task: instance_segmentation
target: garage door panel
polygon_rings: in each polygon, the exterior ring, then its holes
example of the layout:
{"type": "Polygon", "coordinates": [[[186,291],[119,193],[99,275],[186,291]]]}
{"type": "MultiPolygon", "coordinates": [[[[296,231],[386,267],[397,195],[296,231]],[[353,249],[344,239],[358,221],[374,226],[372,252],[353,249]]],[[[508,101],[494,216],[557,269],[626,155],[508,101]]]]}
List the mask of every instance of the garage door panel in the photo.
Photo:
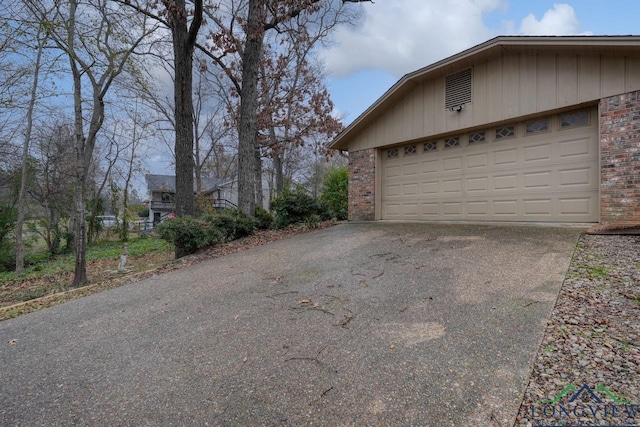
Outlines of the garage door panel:
{"type": "Polygon", "coordinates": [[[462,161],[461,157],[457,156],[458,157],[451,157],[443,159],[443,171],[446,172],[454,172],[452,171],[459,172],[462,168],[462,161]]]}
{"type": "Polygon", "coordinates": [[[401,175],[402,168],[400,164],[395,166],[388,166],[384,168],[385,172],[384,177],[386,178],[390,178],[397,177],[401,175]]]}
{"type": "Polygon", "coordinates": [[[442,213],[445,217],[454,218],[461,218],[463,215],[463,202],[442,202],[442,213]]]}
{"type": "Polygon", "coordinates": [[[497,150],[493,152],[494,158],[494,165],[499,166],[510,165],[514,165],[518,163],[518,157],[516,148],[497,150]]]}
{"type": "Polygon", "coordinates": [[[467,168],[470,169],[481,168],[485,168],[489,166],[489,155],[486,153],[482,153],[478,154],[475,154],[467,156],[467,168]]]}
{"type": "Polygon", "coordinates": [[[422,185],[422,193],[425,195],[434,195],[439,193],[439,181],[433,181],[429,182],[423,182],[422,185]]]}
{"type": "Polygon", "coordinates": [[[439,161],[437,160],[429,160],[422,162],[422,172],[425,174],[430,174],[439,172],[439,161]]]}
{"type": "Polygon", "coordinates": [[[489,213],[489,202],[485,201],[479,201],[475,202],[466,202],[467,215],[470,217],[486,217],[489,213]]]}
{"type": "Polygon", "coordinates": [[[552,160],[552,151],[551,144],[545,143],[546,144],[541,144],[529,146],[524,147],[524,163],[547,161],[552,160]]]}
{"type": "Polygon", "coordinates": [[[510,174],[508,175],[499,175],[494,177],[493,182],[494,183],[493,190],[498,191],[512,190],[514,191],[518,189],[517,183],[518,179],[517,174],[510,174]]]}
{"type": "Polygon", "coordinates": [[[467,190],[468,194],[486,193],[489,189],[489,177],[484,176],[482,177],[472,178],[468,178],[466,182],[467,190]]]}
{"type": "Polygon", "coordinates": [[[559,197],[559,215],[564,216],[570,216],[591,217],[595,209],[597,209],[598,203],[594,197],[559,197]]]}
{"type": "Polygon", "coordinates": [[[419,206],[416,202],[416,204],[404,204],[402,207],[402,211],[405,217],[413,217],[417,218],[419,215],[419,206]]]}
{"type": "Polygon", "coordinates": [[[409,184],[404,184],[402,187],[402,194],[405,196],[413,196],[418,194],[418,187],[419,187],[417,183],[413,183],[409,184]]]}
{"type": "MultiPolygon", "coordinates": [[[[516,132],[514,136],[468,145],[463,134],[459,145],[445,148],[441,138],[436,148],[408,153],[400,147],[398,157],[382,156],[382,219],[537,221],[597,222],[599,213],[599,178],[597,125],[592,125],[559,130],[551,127],[540,133],[523,136],[516,132]]],[[[526,127],[521,124],[515,127],[522,130],[526,127]]],[[[560,123],[551,118],[550,123],[560,123]]]]}
{"type": "Polygon", "coordinates": [[[518,216],[518,200],[497,200],[493,201],[493,205],[494,215],[503,219],[506,217],[510,217],[515,218],[518,216]]]}
{"type": "Polygon", "coordinates": [[[428,218],[436,218],[440,216],[439,203],[423,203],[422,206],[422,215],[428,218]]]}
{"type": "Polygon", "coordinates": [[[553,213],[554,206],[552,198],[535,198],[529,199],[525,198],[523,202],[524,211],[523,213],[525,217],[537,216],[536,217],[546,216],[550,217],[553,213]]]}
{"type": "Polygon", "coordinates": [[[386,203],[384,206],[384,216],[385,218],[394,219],[400,219],[402,218],[401,211],[401,205],[396,203],[386,203]]]}
{"type": "Polygon", "coordinates": [[[386,185],[384,189],[384,196],[389,197],[393,197],[402,195],[401,190],[401,186],[399,185],[386,185]]]}
{"type": "Polygon", "coordinates": [[[550,170],[543,171],[524,173],[524,188],[527,189],[543,189],[541,188],[550,189],[552,186],[552,171],[550,170]]]}
{"type": "Polygon", "coordinates": [[[418,174],[418,164],[417,162],[415,163],[411,163],[404,165],[403,169],[402,170],[402,175],[405,176],[410,176],[418,174]]]}
{"type": "Polygon", "coordinates": [[[557,172],[559,177],[558,182],[559,187],[591,186],[594,184],[594,179],[593,177],[597,174],[593,173],[593,168],[585,167],[584,168],[568,169],[561,169],[557,172]]]}
{"type": "Polygon", "coordinates": [[[575,158],[590,157],[590,156],[594,150],[590,149],[593,144],[590,143],[590,138],[580,138],[571,140],[561,141],[558,143],[559,151],[559,157],[563,159],[575,158]]]}
{"type": "Polygon", "coordinates": [[[451,195],[453,194],[457,195],[461,195],[462,191],[462,181],[459,179],[455,179],[453,180],[444,180],[443,183],[443,187],[442,185],[443,190],[442,192],[447,195],[451,195]]]}

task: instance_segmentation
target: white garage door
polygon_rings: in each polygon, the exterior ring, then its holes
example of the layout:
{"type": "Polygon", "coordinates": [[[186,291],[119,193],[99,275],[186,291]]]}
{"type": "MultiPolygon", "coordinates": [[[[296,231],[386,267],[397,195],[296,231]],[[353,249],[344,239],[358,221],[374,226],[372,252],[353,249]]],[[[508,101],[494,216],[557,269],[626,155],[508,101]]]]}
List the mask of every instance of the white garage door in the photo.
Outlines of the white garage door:
{"type": "Polygon", "coordinates": [[[524,221],[549,222],[597,222],[599,218],[599,188],[598,147],[596,109],[592,108],[453,136],[445,138],[382,150],[382,219],[417,220],[524,221]]]}

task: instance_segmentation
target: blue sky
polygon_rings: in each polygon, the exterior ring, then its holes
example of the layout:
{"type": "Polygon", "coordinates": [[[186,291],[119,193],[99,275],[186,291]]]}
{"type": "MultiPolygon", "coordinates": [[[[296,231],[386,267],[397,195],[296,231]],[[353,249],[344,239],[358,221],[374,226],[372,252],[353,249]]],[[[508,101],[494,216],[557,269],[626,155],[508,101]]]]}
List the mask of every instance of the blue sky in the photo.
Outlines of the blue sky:
{"type": "Polygon", "coordinates": [[[355,6],[363,8],[363,20],[355,27],[337,29],[334,45],[321,53],[329,74],[327,82],[337,113],[344,115],[346,125],[354,120],[404,74],[428,65],[499,35],[571,35],[575,34],[616,35],[640,34],[640,0],[576,0],[570,1],[482,0],[376,0],[373,4],[365,3],[355,6]]]}

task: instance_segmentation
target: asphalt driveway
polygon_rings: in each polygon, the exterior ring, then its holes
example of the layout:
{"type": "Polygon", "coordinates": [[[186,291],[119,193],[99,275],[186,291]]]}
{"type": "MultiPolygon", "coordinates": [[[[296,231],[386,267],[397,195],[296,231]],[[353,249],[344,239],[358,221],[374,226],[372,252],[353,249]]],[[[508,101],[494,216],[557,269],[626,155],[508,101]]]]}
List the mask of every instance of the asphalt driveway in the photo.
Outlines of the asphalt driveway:
{"type": "Polygon", "coordinates": [[[505,426],[513,424],[543,330],[566,271],[580,230],[563,228],[374,223],[370,224],[343,224],[202,263],[107,292],[0,323],[0,422],[1,426],[115,425],[350,425],[505,426]]]}

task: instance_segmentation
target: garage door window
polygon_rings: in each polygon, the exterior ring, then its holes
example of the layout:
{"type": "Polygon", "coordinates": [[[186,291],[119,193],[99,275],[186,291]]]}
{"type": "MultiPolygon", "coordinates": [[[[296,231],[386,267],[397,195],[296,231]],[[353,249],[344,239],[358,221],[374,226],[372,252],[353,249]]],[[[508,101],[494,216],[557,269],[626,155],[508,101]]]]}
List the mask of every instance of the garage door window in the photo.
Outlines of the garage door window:
{"type": "Polygon", "coordinates": [[[410,145],[412,146],[408,146],[404,147],[404,154],[405,156],[418,154],[417,153],[416,146],[414,145],[410,145]]]}
{"type": "Polygon", "coordinates": [[[449,138],[446,138],[445,140],[444,147],[446,148],[450,148],[459,147],[460,145],[460,141],[459,137],[453,137],[449,138]]]}
{"type": "Polygon", "coordinates": [[[397,158],[398,156],[398,149],[396,148],[392,148],[394,149],[389,149],[387,152],[387,157],[390,158],[397,158]]]}
{"type": "Polygon", "coordinates": [[[541,132],[545,132],[549,130],[549,121],[547,117],[542,119],[536,120],[525,123],[525,135],[536,134],[541,132]]]}
{"type": "Polygon", "coordinates": [[[515,125],[510,125],[512,126],[508,126],[496,129],[495,138],[497,140],[503,139],[510,138],[515,136],[515,125]]]}
{"type": "Polygon", "coordinates": [[[425,143],[423,148],[424,150],[424,152],[435,151],[438,149],[437,142],[429,142],[425,143]]]}
{"type": "Polygon", "coordinates": [[[561,115],[561,129],[572,128],[572,127],[588,125],[589,123],[589,116],[588,111],[585,110],[583,111],[574,112],[561,115]]]}
{"type": "Polygon", "coordinates": [[[469,144],[475,144],[479,143],[486,142],[485,132],[483,131],[481,132],[477,132],[469,134],[468,138],[469,144]]]}

